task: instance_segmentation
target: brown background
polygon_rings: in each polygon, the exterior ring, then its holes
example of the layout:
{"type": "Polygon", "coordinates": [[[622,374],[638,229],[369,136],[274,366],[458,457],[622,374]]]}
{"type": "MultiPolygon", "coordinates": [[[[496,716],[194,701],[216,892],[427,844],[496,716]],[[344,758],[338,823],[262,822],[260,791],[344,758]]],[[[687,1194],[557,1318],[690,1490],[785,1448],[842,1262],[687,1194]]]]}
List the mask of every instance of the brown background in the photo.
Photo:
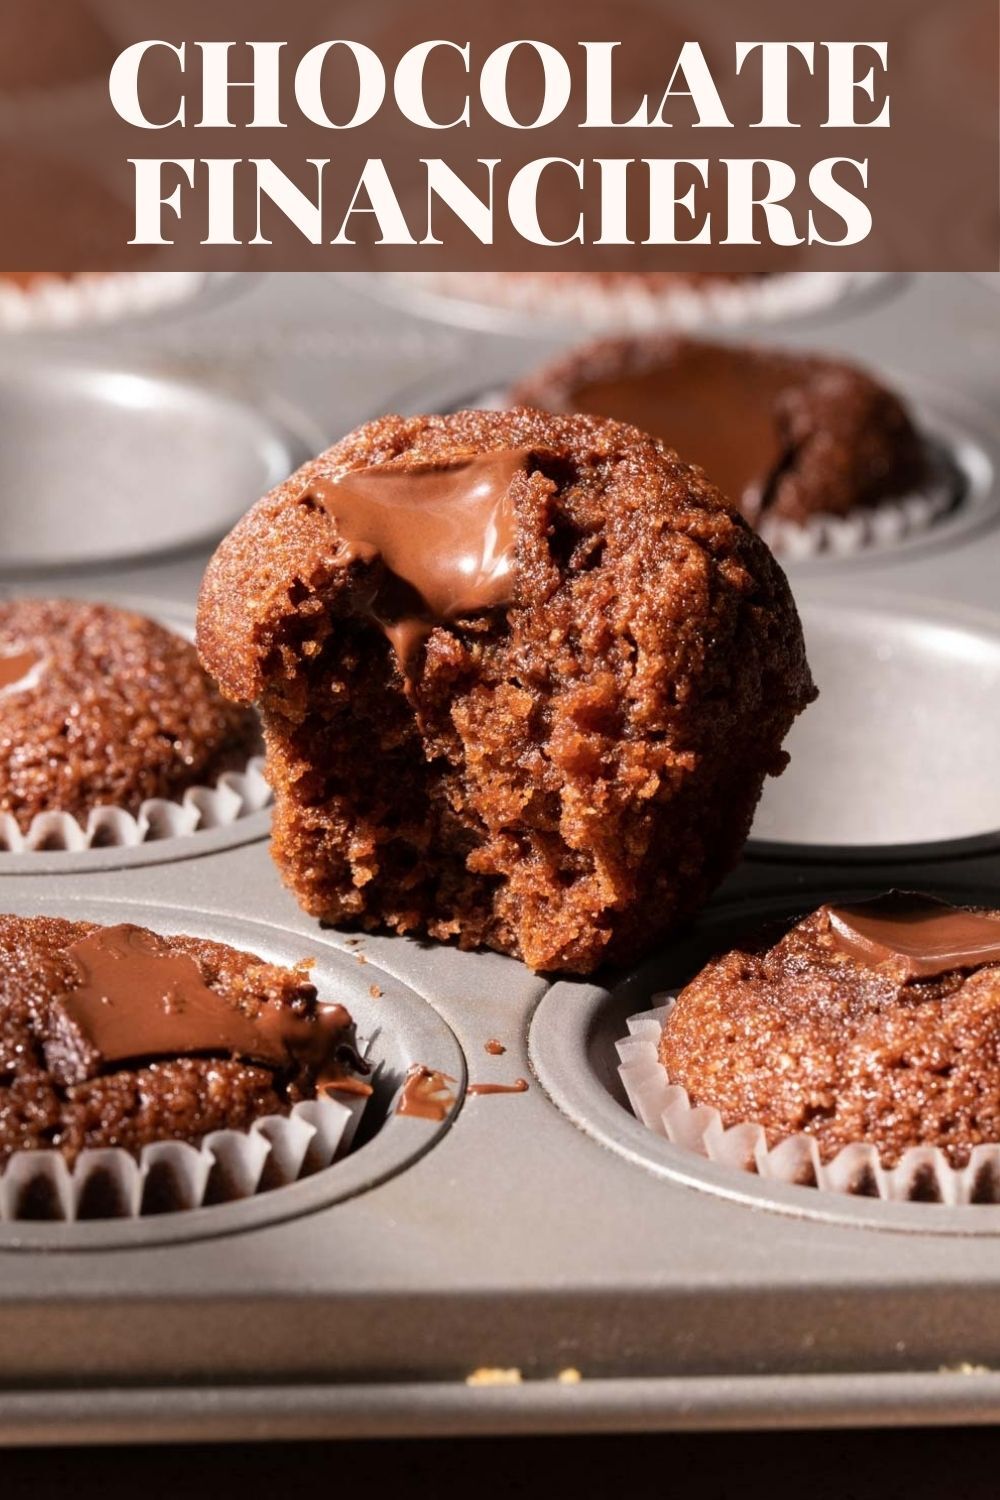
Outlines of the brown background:
{"type": "Polygon", "coordinates": [[[558,1500],[657,1499],[682,1495],[704,1500],[995,1500],[1000,1462],[1000,1436],[994,1428],[771,1434],[718,1434],[360,1443],[99,1450],[11,1451],[3,1456],[2,1494],[9,1500],[53,1500],[62,1494],[85,1500],[140,1496],[145,1500],[217,1500],[221,1497],[350,1496],[427,1497],[470,1496],[477,1500],[558,1500]]]}
{"type": "MultiPolygon", "coordinates": [[[[477,0],[301,0],[278,6],[271,0],[0,0],[0,183],[7,209],[0,224],[0,258],[5,268],[81,270],[128,265],[175,269],[674,269],[996,269],[998,261],[998,5],[988,0],[851,0],[803,5],[795,0],[512,0],[486,7],[477,0]],[[107,72],[116,52],[134,40],[283,40],[285,80],[308,45],[339,35],[376,49],[388,71],[413,42],[439,37],[473,44],[473,81],[492,47],[521,36],[550,42],[562,50],[574,74],[574,94],[565,116],[546,130],[510,131],[493,123],[473,98],[472,128],[460,131],[425,131],[403,121],[390,94],[372,124],[355,130],[325,131],[298,118],[289,88],[285,130],[133,129],[117,119],[107,96],[107,72]],[[647,230],[645,157],[710,158],[709,188],[698,190],[697,213],[712,212],[715,239],[726,231],[724,157],[772,157],[792,163],[800,177],[790,204],[801,232],[809,205],[807,167],[821,157],[867,157],[875,230],[865,243],[850,249],[743,247],[533,247],[504,230],[506,186],[520,164],[542,156],[631,158],[632,230],[640,240],[647,230]],[[333,160],[326,172],[326,239],[338,230],[366,159],[383,158],[416,240],[427,231],[422,156],[441,156],[481,191],[487,181],[476,157],[502,157],[497,173],[496,243],[485,248],[445,209],[434,220],[443,247],[380,248],[370,215],[356,215],[357,247],[311,246],[274,210],[263,221],[272,245],[205,248],[204,167],[188,189],[178,245],[166,250],[130,249],[132,176],[129,156],[272,158],[308,190],[316,185],[308,157],[333,160]],[[797,130],[750,129],[759,109],[759,55],[735,75],[736,40],[888,41],[892,129],[825,129],[825,54],[818,48],[815,78],[793,60],[791,114],[805,123],[797,130]],[[618,118],[630,117],[642,92],[659,102],[684,39],[701,42],[735,129],[692,129],[692,111],[681,100],[671,129],[581,130],[583,40],[618,40],[618,118]],[[66,53],[84,76],[66,80],[66,53]],[[89,10],[86,37],[77,35],[89,10]]],[[[546,178],[542,224],[553,237],[567,233],[583,209],[589,236],[595,235],[596,172],[582,195],[568,171],[546,178]]],[[[171,115],[177,100],[176,62],[163,53],[144,75],[150,111],[171,115]]],[[[465,83],[458,58],[444,56],[430,69],[431,90],[445,117],[457,113],[465,83]]],[[[523,51],[511,73],[511,99],[530,116],[540,92],[538,63],[523,51]]],[[[247,165],[238,169],[242,238],[253,234],[254,173],[247,165]]],[[[352,73],[343,55],[328,69],[329,98],[351,92],[352,73]]],[[[198,119],[199,54],[188,47],[190,119],[198,119]]],[[[244,46],[233,55],[246,78],[250,55],[244,46]]]]}

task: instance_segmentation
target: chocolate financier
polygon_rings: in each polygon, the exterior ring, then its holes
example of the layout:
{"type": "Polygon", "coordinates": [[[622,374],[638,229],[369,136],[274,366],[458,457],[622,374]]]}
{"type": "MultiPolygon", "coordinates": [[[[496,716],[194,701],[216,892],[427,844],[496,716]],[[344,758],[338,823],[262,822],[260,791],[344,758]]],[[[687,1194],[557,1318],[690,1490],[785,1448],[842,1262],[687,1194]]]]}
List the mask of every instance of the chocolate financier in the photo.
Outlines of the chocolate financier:
{"type": "Polygon", "coordinates": [[[534,968],[586,972],[605,960],[625,961],[651,945],[699,906],[739,854],[765,775],[783,769],[782,738],[813,693],[798,620],[784,576],[759,538],[725,507],[711,485],[644,433],[611,421],[521,412],[383,418],[354,432],[259,503],[224,542],[206,572],[199,607],[198,638],[203,660],[230,698],[260,705],[276,804],[271,853],[305,911],[324,920],[419,933],[518,956],[534,968]]]}
{"type": "Polygon", "coordinates": [[[196,1145],[205,1134],[222,1129],[244,1130],[261,1116],[287,1113],[293,1104],[323,1091],[368,1092],[354,1047],[352,1019],[340,1004],[321,1004],[303,969],[282,968],[225,945],[193,937],[164,937],[131,923],[109,928],[55,917],[0,916],[0,1166],[19,1150],[57,1149],[71,1164],[83,1149],[114,1146],[136,1153],[153,1142],[179,1139],[196,1145]]]}
{"type": "Polygon", "coordinates": [[[630,422],[661,438],[689,462],[699,464],[753,526],[771,517],[801,523],[815,515],[841,516],[919,491],[936,471],[930,454],[899,398],[863,370],[841,361],[772,350],[675,338],[599,341],[573,351],[520,382],[511,393],[511,402],[548,410],[589,412],[630,422]]]}
{"type": "Polygon", "coordinates": [[[12,815],[24,833],[38,813],[63,812],[83,820],[94,807],[113,806],[135,814],[147,798],[178,798],[188,787],[212,782],[227,769],[243,768],[256,747],[258,731],[254,716],[225,702],[198,663],[194,647],[164,627],[132,612],[80,601],[17,599],[0,602],[0,812],[12,815]]]}
{"type": "Polygon", "coordinates": [[[884,1166],[893,1167],[909,1146],[937,1146],[955,1167],[965,1166],[974,1145],[1000,1142],[1000,910],[965,910],[920,896],[894,893],[876,900],[817,909],[769,949],[732,951],[710,962],[681,992],[665,1023],[658,1054],[672,1082],[683,1085],[694,1104],[716,1107],[727,1126],[749,1121],[763,1126],[771,1145],[800,1131],[813,1136],[825,1161],[849,1143],[864,1142],[877,1147],[884,1166]]]}

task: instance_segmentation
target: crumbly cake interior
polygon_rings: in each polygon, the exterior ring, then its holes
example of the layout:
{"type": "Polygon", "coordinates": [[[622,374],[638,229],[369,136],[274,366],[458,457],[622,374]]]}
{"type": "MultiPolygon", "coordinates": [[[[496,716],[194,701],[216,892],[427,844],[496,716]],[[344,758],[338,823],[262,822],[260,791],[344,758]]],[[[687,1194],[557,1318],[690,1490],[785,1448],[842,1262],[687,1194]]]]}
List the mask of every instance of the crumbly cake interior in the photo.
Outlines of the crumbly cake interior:
{"type": "Polygon", "coordinates": [[[764,776],[783,768],[782,738],[812,693],[797,617],[783,576],[759,539],[721,504],[715,489],[650,438],[620,424],[523,412],[384,419],[360,430],[258,506],[222,546],[206,575],[199,615],[199,643],[207,665],[230,696],[260,701],[277,804],[271,852],[305,910],[322,919],[446,938],[519,956],[535,969],[585,972],[644,950],[697,908],[734,861],[745,838],[764,776]],[[385,580],[379,562],[345,557],[332,521],[310,494],[310,481],[393,459],[401,464],[528,446],[534,454],[528,471],[514,480],[517,527],[516,596],[512,606],[432,629],[407,681],[370,604],[385,580]]]}

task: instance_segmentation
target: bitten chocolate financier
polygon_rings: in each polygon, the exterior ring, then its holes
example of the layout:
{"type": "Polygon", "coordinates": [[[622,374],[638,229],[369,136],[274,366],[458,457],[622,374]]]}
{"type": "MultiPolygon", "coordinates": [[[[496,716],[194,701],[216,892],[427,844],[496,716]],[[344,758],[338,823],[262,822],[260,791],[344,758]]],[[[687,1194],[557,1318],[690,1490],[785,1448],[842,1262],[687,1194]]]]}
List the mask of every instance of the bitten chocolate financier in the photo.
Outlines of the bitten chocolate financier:
{"type": "Polygon", "coordinates": [[[784,576],[767,549],[702,476],[638,429],[603,420],[522,411],[383,418],[348,436],[259,503],[220,547],[206,573],[199,604],[198,639],[203,661],[228,696],[261,708],[276,808],[271,852],[305,911],[327,921],[416,932],[515,955],[537,970],[589,971],[602,962],[631,960],[696,910],[739,855],[766,775],[779,773],[787,760],[780,746],[795,716],[814,696],[798,619],[784,576]]]}
{"type": "Polygon", "coordinates": [[[974,1145],[1000,1142],[1000,910],[966,910],[909,893],[895,893],[877,900],[818,908],[769,948],[730,951],[709,963],[681,992],[666,1020],[658,1053],[671,1081],[685,1087],[693,1104],[716,1107],[726,1127],[749,1121],[763,1126],[770,1145],[801,1131],[815,1138],[822,1158],[829,1161],[845,1145],[861,1142],[876,1146],[884,1167],[894,1166],[907,1148],[925,1144],[942,1150],[953,1167],[965,1166],[974,1145]]]}

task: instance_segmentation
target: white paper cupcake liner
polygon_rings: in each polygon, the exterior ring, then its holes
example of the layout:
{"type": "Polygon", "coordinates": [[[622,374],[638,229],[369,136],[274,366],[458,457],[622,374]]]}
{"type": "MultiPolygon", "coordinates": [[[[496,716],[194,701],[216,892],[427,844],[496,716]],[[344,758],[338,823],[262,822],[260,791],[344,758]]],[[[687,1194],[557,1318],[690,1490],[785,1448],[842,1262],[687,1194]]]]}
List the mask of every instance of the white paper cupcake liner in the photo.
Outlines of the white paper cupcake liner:
{"type": "Polygon", "coordinates": [[[967,1167],[955,1169],[939,1149],[923,1145],[906,1150],[895,1167],[883,1167],[875,1146],[861,1142],[844,1147],[831,1161],[822,1162],[815,1139],[805,1134],[794,1135],[769,1148],[762,1126],[748,1122],[725,1128],[716,1108],[693,1105],[684,1087],[672,1083],[657,1054],[662,1027],[674,1001],[670,996],[654,996],[667,1002],[627,1020],[629,1035],[618,1042],[619,1075],[634,1114],[644,1125],[665,1139],[712,1162],[754,1174],[763,1180],[894,1202],[923,1201],[955,1206],[1000,1202],[1000,1144],[974,1146],[967,1167]]]}
{"type": "Polygon", "coordinates": [[[189,787],[179,800],[151,799],[143,803],[137,816],[113,806],[94,808],[83,823],[65,812],[48,812],[35,816],[27,833],[22,832],[12,814],[0,813],[0,852],[24,854],[62,850],[73,853],[104,847],[134,847],[149,842],[192,835],[201,831],[229,826],[271,805],[272,792],[264,776],[264,757],[253,757],[242,772],[225,772],[214,785],[189,787]]]}
{"type": "Polygon", "coordinates": [[[68,1221],[138,1217],[189,1210],[247,1198],[289,1184],[328,1167],[349,1151],[368,1096],[322,1097],[295,1105],[287,1116],[262,1116],[245,1132],[225,1129],[205,1136],[198,1147],[177,1140],[147,1145],[137,1157],[121,1148],[83,1150],[71,1168],[58,1150],[22,1151],[14,1154],[0,1174],[0,1223],[42,1219],[68,1221]]]}
{"type": "Polygon", "coordinates": [[[114,271],[105,273],[82,273],[70,279],[47,276],[24,287],[0,280],[0,332],[24,332],[68,329],[145,314],[186,301],[197,294],[206,285],[206,273],[174,271],[114,271]]]}
{"type": "Polygon", "coordinates": [[[890,547],[927,530],[956,506],[962,496],[957,476],[943,469],[925,491],[880,502],[877,506],[856,510],[846,515],[815,514],[802,523],[766,514],[755,528],[775,555],[787,561],[798,561],[821,556],[852,556],[868,548],[890,547]]]}
{"type": "Polygon", "coordinates": [[[472,302],[550,321],[571,322],[575,327],[593,331],[642,332],[667,329],[690,330],[716,324],[731,325],[799,316],[818,311],[873,288],[886,273],[860,272],[800,272],[784,273],[741,282],[706,282],[696,285],[657,286],[644,281],[640,275],[603,282],[588,276],[562,276],[557,272],[518,273],[406,272],[389,273],[421,292],[458,301],[472,302]]]}

